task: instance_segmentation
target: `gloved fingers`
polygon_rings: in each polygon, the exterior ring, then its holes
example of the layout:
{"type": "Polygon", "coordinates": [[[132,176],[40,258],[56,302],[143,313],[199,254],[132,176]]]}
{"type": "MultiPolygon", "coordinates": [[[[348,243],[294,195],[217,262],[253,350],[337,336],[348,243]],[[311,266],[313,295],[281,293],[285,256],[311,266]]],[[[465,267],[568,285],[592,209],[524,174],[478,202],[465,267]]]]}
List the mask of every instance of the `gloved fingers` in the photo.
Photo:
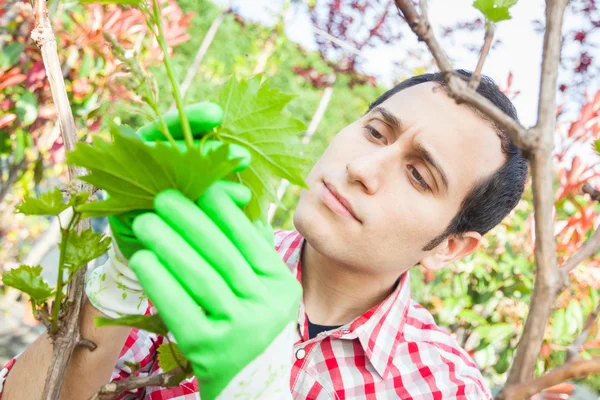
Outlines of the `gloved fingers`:
{"type": "MultiPolygon", "coordinates": [[[[229,144],[229,150],[228,159],[238,159],[240,160],[233,172],[240,172],[248,168],[251,162],[251,153],[245,148],[235,144],[229,144]]],[[[202,154],[206,155],[210,151],[215,150],[224,145],[223,142],[216,140],[206,140],[202,146],[202,154]]],[[[176,147],[182,152],[188,152],[187,144],[182,140],[175,140],[176,147]]],[[[196,150],[200,145],[202,140],[195,140],[194,143],[196,150]]],[[[150,146],[155,146],[157,142],[152,141],[145,143],[150,146]]]]}
{"type": "Polygon", "coordinates": [[[286,268],[278,254],[274,250],[272,245],[262,238],[258,230],[222,189],[217,186],[213,185],[199,198],[197,202],[206,214],[221,230],[227,236],[257,274],[266,276],[279,274],[282,268],[286,268]]]}
{"type": "Polygon", "coordinates": [[[208,263],[210,268],[217,272],[238,297],[245,298],[251,297],[261,289],[261,283],[253,272],[244,258],[227,237],[211,219],[195,204],[178,191],[172,190],[166,190],[157,195],[154,202],[156,211],[165,222],[175,231],[208,263]]]}
{"type": "Polygon", "coordinates": [[[135,273],[144,291],[152,301],[169,330],[181,344],[185,343],[185,339],[191,335],[199,338],[203,337],[203,332],[207,331],[210,321],[198,304],[184,289],[176,278],[172,276],[153,252],[148,250],[140,250],[134,254],[130,261],[130,266],[135,273]]]}
{"type": "Polygon", "coordinates": [[[263,222],[263,221],[259,219],[253,222],[253,223],[256,228],[261,235],[263,237],[264,237],[271,246],[274,246],[274,232],[272,226],[268,223],[263,222]]]}
{"type": "Polygon", "coordinates": [[[250,202],[252,195],[250,189],[244,185],[236,182],[225,180],[219,180],[212,185],[218,188],[226,193],[233,201],[239,208],[243,208],[250,202]]]}
{"type": "Polygon", "coordinates": [[[185,239],[156,214],[148,213],[138,216],[135,220],[133,226],[134,233],[149,250],[153,251],[162,263],[185,291],[203,308],[211,315],[220,316],[228,316],[233,314],[239,304],[237,298],[224,280],[215,269],[211,266],[187,243],[185,239]]]}
{"type": "MultiPolygon", "coordinates": [[[[192,133],[194,137],[200,137],[206,132],[214,128],[222,123],[224,114],[220,106],[211,102],[201,102],[193,104],[184,107],[184,111],[189,121],[192,133]]],[[[145,125],[137,131],[138,135],[145,141],[167,140],[161,130],[158,119],[145,125]]],[[[164,113],[163,118],[170,132],[174,139],[183,139],[183,132],[177,108],[164,113]]]]}

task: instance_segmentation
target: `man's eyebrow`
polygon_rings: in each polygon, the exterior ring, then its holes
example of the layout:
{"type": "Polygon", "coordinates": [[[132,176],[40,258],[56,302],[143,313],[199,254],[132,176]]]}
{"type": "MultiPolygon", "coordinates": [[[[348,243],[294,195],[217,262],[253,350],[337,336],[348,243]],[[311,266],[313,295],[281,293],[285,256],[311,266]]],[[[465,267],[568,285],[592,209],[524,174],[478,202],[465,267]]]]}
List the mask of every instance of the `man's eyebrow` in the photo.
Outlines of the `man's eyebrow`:
{"type": "Polygon", "coordinates": [[[424,147],[418,142],[415,146],[415,150],[424,161],[430,165],[437,171],[440,176],[445,187],[446,193],[448,190],[448,179],[443,169],[435,159],[432,155],[431,152],[424,147]]]}
{"type": "Polygon", "coordinates": [[[400,119],[398,118],[388,110],[385,108],[381,106],[377,106],[371,111],[374,112],[378,112],[382,117],[385,123],[389,125],[394,129],[400,131],[402,131],[402,123],[400,119]]]}

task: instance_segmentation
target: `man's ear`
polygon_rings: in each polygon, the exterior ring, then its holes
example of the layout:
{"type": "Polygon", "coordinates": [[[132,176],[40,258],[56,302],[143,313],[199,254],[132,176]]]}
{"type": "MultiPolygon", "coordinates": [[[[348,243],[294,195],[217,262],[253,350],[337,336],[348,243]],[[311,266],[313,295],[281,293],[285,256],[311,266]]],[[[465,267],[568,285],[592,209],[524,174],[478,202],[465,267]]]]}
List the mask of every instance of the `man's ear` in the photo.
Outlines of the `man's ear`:
{"type": "Polygon", "coordinates": [[[456,260],[464,257],[470,254],[477,249],[483,236],[477,232],[467,232],[460,235],[453,235],[447,238],[434,249],[425,257],[419,263],[428,270],[436,271],[456,260]]]}

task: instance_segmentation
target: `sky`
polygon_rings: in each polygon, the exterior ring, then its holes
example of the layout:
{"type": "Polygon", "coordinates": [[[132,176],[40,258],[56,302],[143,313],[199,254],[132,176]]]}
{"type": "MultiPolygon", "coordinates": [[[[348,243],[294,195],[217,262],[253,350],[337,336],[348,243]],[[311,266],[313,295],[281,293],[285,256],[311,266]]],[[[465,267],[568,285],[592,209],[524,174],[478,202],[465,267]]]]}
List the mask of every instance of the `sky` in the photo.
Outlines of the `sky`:
{"type": "MultiPolygon", "coordinates": [[[[513,73],[512,89],[520,91],[519,95],[513,100],[518,111],[522,122],[526,126],[534,125],[536,119],[542,49],[542,36],[533,29],[533,20],[544,20],[544,0],[521,0],[511,9],[512,19],[496,25],[496,37],[502,42],[490,52],[482,72],[491,77],[501,85],[505,84],[509,73],[513,73]]],[[[397,44],[383,45],[364,53],[364,72],[377,76],[382,85],[391,86],[400,73],[394,66],[394,60],[411,66],[410,55],[406,55],[406,48],[418,46],[416,37],[408,31],[407,37],[397,44]]],[[[453,25],[459,21],[470,21],[482,15],[472,5],[472,0],[429,0],[429,18],[440,39],[439,30],[442,26],[453,25]]],[[[225,6],[229,4],[233,5],[245,18],[268,25],[272,24],[283,8],[284,0],[213,0],[218,4],[225,6]]],[[[456,36],[454,41],[441,39],[442,46],[453,61],[455,67],[473,70],[477,63],[478,55],[464,47],[464,42],[480,45],[483,41],[483,29],[464,36],[456,36]]],[[[286,33],[290,39],[309,49],[315,49],[312,25],[306,13],[302,12],[301,6],[291,6],[284,17],[286,33]]],[[[577,22],[573,19],[567,19],[565,24],[567,29],[577,22]]]]}

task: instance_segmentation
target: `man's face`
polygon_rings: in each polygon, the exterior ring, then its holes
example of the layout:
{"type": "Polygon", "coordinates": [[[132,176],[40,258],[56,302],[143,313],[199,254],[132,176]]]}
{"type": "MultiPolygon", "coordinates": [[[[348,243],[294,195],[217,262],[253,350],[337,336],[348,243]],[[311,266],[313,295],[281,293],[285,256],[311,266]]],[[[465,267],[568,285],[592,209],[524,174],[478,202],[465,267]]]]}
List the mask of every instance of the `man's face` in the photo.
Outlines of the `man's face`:
{"type": "Polygon", "coordinates": [[[425,83],[400,91],[358,120],[346,127],[336,135],[307,178],[309,189],[302,192],[294,218],[295,227],[319,253],[357,270],[380,273],[404,271],[449,243],[428,252],[422,250],[431,240],[442,233],[459,210],[462,201],[475,183],[491,174],[501,167],[505,159],[497,133],[490,125],[466,106],[459,106],[436,83],[425,83]]]}

